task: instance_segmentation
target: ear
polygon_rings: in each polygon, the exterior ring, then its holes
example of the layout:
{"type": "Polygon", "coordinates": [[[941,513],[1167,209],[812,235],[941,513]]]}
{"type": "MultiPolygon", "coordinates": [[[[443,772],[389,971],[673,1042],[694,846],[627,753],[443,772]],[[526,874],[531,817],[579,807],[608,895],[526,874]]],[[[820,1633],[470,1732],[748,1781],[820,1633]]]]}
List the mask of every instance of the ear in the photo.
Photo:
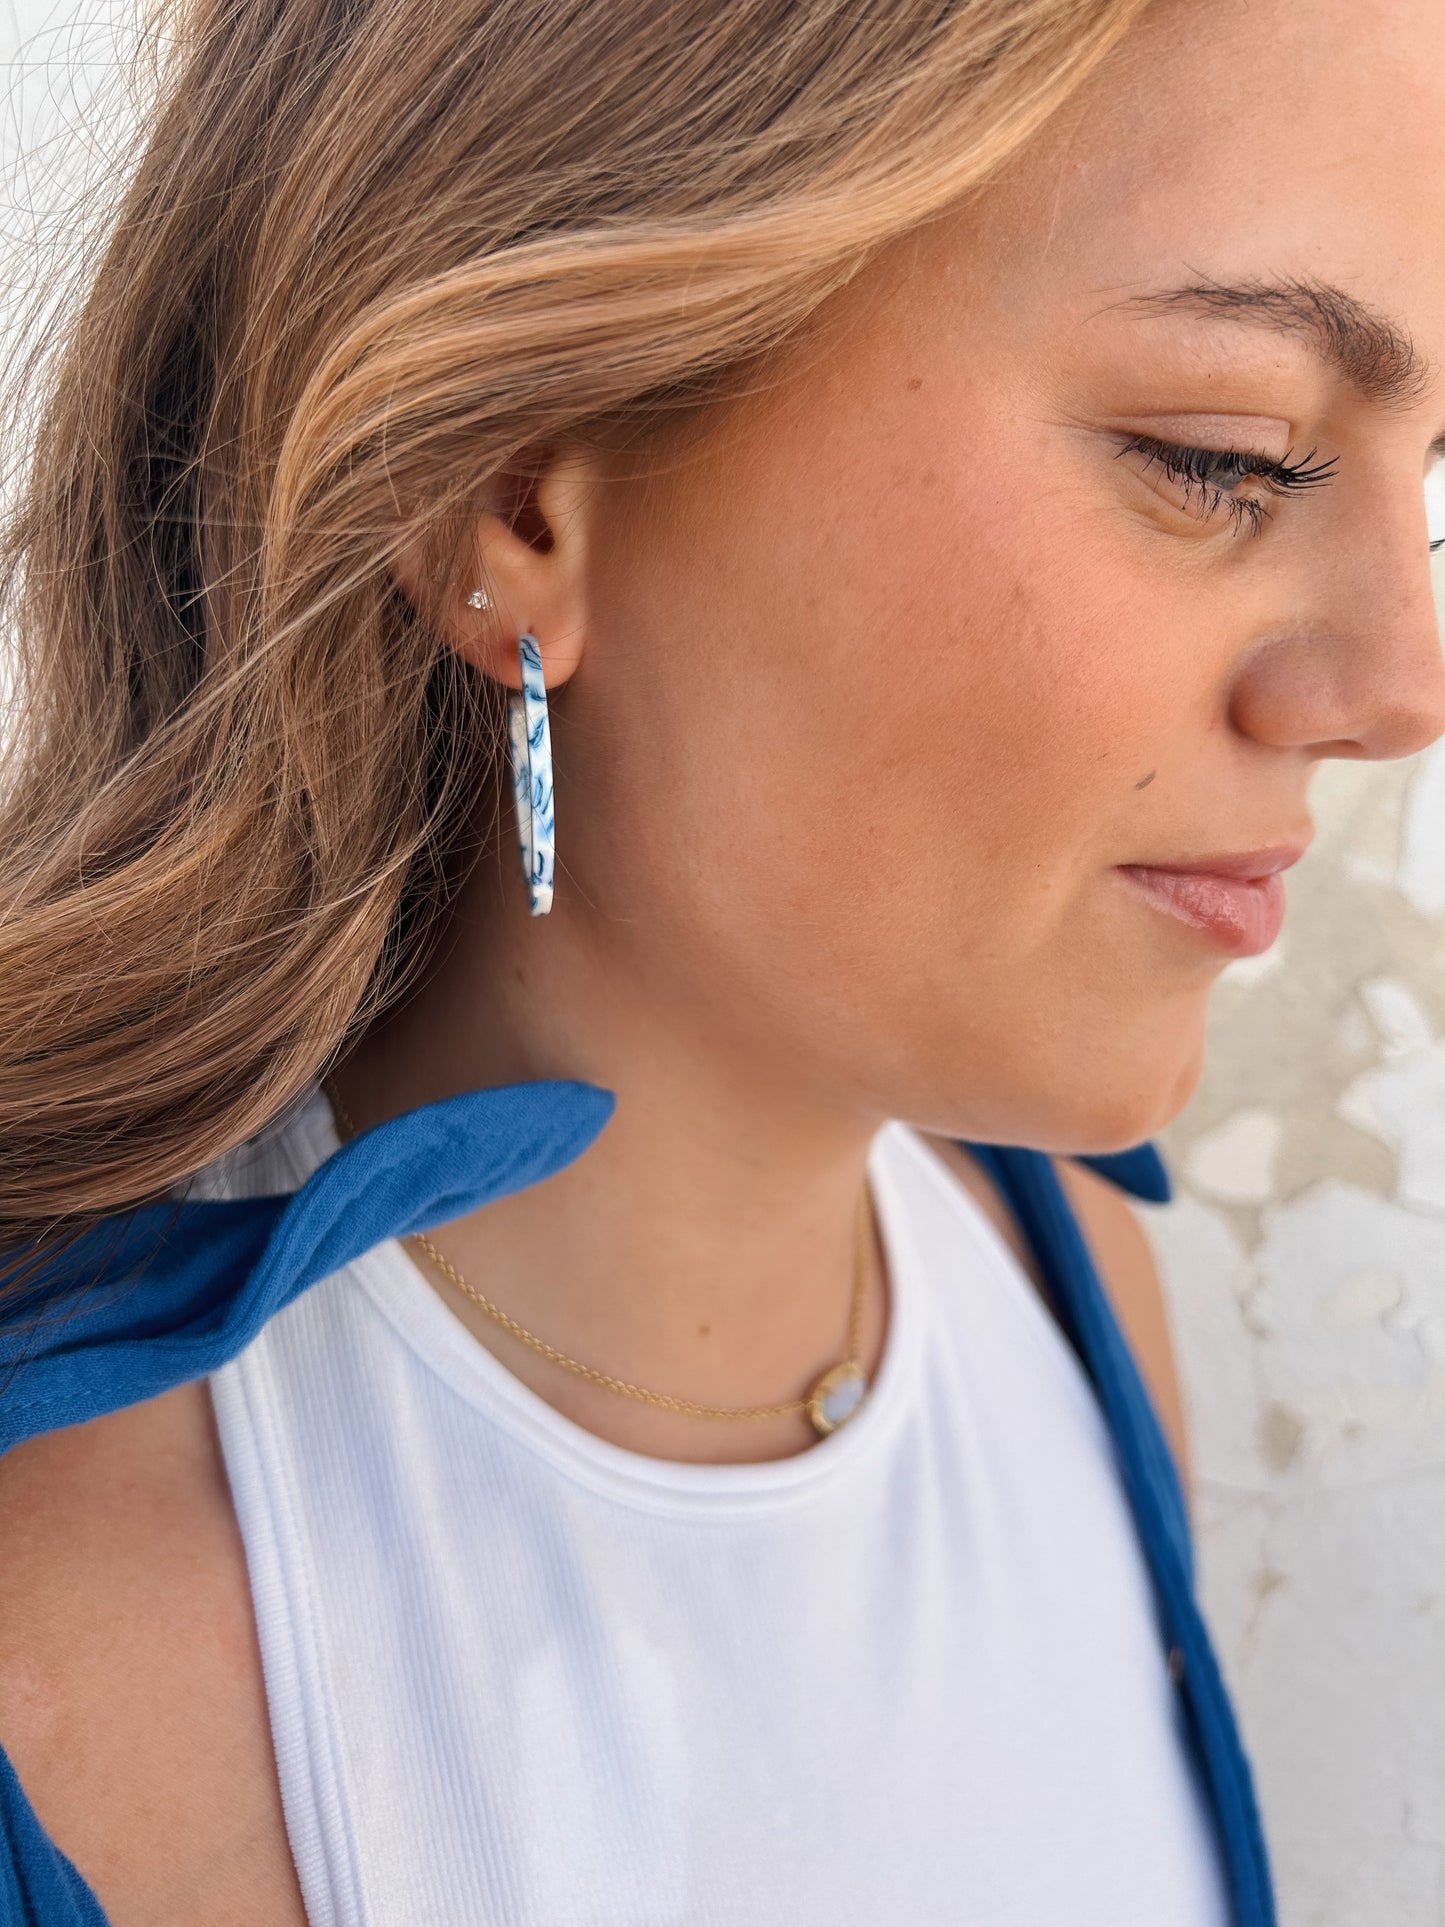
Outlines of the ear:
{"type": "Polygon", "coordinates": [[[428,545],[420,539],[392,558],[392,578],[440,637],[464,659],[509,688],[521,687],[517,637],[530,631],[538,640],[548,689],[568,680],[580,663],[587,635],[587,562],[592,496],[601,479],[596,459],[586,450],[552,452],[532,467],[519,465],[495,476],[484,494],[484,507],[463,544],[463,563],[451,582],[439,581],[428,545]],[[478,610],[467,598],[480,587],[489,605],[478,610]]]}

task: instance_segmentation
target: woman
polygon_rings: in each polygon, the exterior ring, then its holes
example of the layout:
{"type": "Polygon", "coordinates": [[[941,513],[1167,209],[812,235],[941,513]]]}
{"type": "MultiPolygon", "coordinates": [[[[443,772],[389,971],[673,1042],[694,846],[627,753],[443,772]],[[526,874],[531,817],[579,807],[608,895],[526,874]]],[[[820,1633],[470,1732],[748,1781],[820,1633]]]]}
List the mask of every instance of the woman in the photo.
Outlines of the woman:
{"type": "Polygon", "coordinates": [[[9,1918],[52,1923],[945,1923],[1207,1927],[1274,1917],[1248,1775],[1191,1591],[1182,1501],[1154,1409],[1183,1444],[1157,1288],[1125,1192],[1166,1194],[1149,1139],[1195,1087],[1208,993],[1226,962],[1272,942],[1322,758],[1406,756],[1445,730],[1421,481],[1445,428],[1445,22],[1433,0],[953,0],[680,0],[196,3],[170,22],[157,109],[49,391],[9,555],[26,708],[5,826],[7,1386],[0,1404],[0,1703],[9,1918]]]}

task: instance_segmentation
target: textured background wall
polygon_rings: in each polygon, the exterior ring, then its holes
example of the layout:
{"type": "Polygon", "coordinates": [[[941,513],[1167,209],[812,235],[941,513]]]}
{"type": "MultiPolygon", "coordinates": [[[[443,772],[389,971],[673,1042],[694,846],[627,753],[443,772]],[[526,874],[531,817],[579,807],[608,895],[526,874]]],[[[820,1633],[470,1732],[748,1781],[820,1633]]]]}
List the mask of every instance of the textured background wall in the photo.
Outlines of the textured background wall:
{"type": "MultiPolygon", "coordinates": [[[[1328,766],[1313,793],[1318,841],[1290,879],[1286,934],[1268,956],[1229,969],[1215,996],[1209,1069],[1195,1100],[1162,1139],[1179,1189],[1176,1204],[1146,1217],[1165,1279],[1194,1430],[1201,1560],[1206,1598],[1254,1755],[1280,1880],[1283,1927],[1445,1927],[1445,745],[1407,764],[1328,766]]],[[[6,196],[4,233],[25,233],[27,204],[47,202],[57,172],[73,181],[89,171],[83,101],[106,67],[111,30],[131,16],[130,0],[0,0],[0,61],[13,62],[3,148],[28,156],[23,188],[6,196]]]]}
{"type": "Polygon", "coordinates": [[[1440,1927],[1445,1921],[1445,743],[1405,763],[1327,765],[1312,796],[1318,840],[1289,881],[1290,909],[1281,941],[1265,957],[1230,966],[1214,997],[1208,1070],[1194,1101],[1160,1140],[1177,1183],[1177,1201],[1146,1220],[1163,1273],[1192,1423],[1204,1598],[1238,1697],[1278,1869],[1284,1927],[1440,1927]]]}

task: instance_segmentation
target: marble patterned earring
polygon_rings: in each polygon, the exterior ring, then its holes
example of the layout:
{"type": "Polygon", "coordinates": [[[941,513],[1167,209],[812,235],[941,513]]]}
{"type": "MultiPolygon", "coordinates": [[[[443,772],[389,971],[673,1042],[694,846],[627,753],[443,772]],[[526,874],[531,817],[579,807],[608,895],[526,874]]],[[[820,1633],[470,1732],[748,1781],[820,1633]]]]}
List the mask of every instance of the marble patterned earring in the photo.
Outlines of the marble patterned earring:
{"type": "Polygon", "coordinates": [[[553,775],[548,708],[538,638],[529,632],[517,638],[522,689],[508,693],[508,732],[514,803],[523,871],[529,885],[531,915],[545,914],[552,908],[555,858],[553,775]]]}

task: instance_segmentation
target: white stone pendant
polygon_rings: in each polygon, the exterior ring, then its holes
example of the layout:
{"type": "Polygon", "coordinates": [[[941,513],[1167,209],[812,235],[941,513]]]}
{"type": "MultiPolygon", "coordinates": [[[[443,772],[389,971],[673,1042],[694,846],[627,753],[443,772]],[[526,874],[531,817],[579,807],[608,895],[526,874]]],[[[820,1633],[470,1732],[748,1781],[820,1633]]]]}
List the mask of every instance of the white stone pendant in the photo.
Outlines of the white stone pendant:
{"type": "Polygon", "coordinates": [[[860,1366],[852,1361],[844,1361],[827,1372],[815,1383],[807,1402],[807,1413],[816,1431],[822,1436],[833,1432],[855,1414],[862,1404],[868,1389],[868,1384],[860,1366]]]}

